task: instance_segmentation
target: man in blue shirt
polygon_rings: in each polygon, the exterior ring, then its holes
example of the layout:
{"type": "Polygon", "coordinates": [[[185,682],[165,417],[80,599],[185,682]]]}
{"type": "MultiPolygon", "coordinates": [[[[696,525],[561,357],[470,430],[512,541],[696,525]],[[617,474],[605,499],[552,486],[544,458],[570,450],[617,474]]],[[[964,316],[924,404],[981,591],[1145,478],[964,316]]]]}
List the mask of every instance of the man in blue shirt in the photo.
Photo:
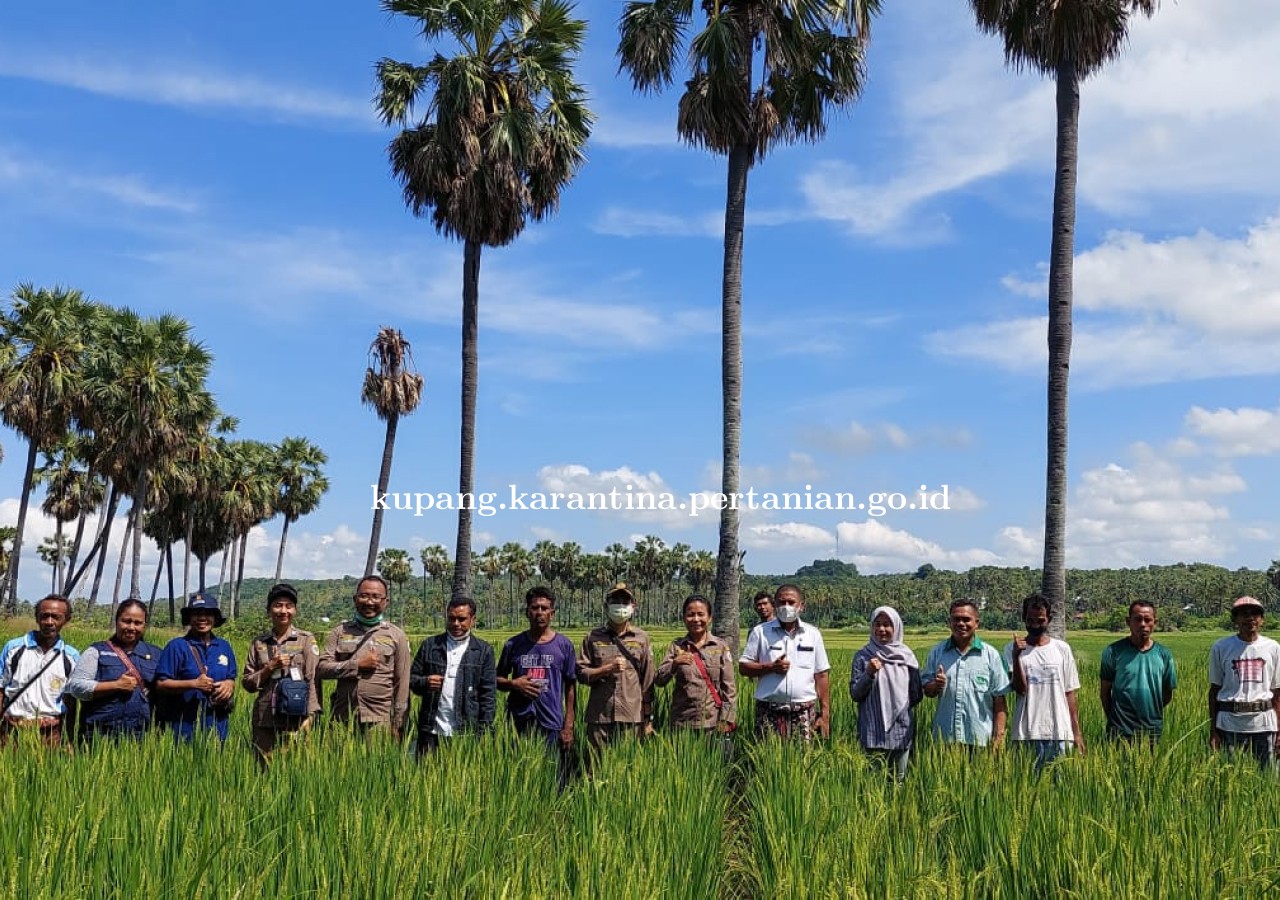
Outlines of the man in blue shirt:
{"type": "Polygon", "coordinates": [[[156,691],[163,698],[158,710],[161,721],[173,730],[177,740],[191,741],[198,729],[213,729],[220,741],[226,741],[237,673],[237,665],[232,645],[212,632],[226,622],[216,598],[206,593],[196,593],[181,611],[182,624],[188,627],[188,633],[171,640],[162,651],[156,672],[156,691]]]}
{"type": "Polygon", "coordinates": [[[960,599],[950,603],[949,612],[950,638],[933,647],[921,672],[924,695],[938,699],[932,730],[937,739],[971,747],[1002,746],[1005,738],[1007,711],[1004,695],[1011,685],[998,650],[978,638],[979,613],[974,600],[960,599]]]}

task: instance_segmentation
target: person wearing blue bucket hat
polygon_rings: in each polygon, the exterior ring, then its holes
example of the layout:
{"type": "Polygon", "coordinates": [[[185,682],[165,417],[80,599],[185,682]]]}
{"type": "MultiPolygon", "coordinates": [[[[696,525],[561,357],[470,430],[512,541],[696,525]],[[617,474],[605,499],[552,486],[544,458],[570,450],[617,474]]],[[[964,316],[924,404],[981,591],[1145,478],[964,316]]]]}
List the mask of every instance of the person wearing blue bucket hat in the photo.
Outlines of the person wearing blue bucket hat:
{"type": "Polygon", "coordinates": [[[182,624],[188,628],[187,633],[168,642],[161,654],[156,671],[156,690],[160,697],[158,719],[174,732],[178,741],[192,741],[199,730],[211,729],[222,742],[226,740],[234,698],[237,667],[234,651],[228,642],[215,634],[213,630],[226,622],[216,597],[203,591],[192,595],[181,613],[182,624]]]}

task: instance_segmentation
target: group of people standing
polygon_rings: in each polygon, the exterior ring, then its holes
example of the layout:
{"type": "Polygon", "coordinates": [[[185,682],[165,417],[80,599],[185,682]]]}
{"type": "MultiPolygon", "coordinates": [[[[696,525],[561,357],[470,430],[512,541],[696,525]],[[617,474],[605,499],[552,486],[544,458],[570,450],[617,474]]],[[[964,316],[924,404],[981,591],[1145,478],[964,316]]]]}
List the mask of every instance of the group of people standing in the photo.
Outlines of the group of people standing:
{"type": "MultiPolygon", "coordinates": [[[[327,634],[322,648],[313,634],[294,627],[299,595],[290,583],[274,584],[267,596],[270,630],[251,641],[242,672],[231,644],[214,631],[226,621],[215,597],[197,592],[180,612],[186,632],[160,648],[146,641],[147,606],[131,598],[117,607],[114,634],[79,653],[59,636],[72,611],[64,597],[48,596],[36,604],[37,629],[8,642],[0,653],[0,682],[4,699],[0,741],[29,728],[48,744],[62,743],[79,703],[79,733],[85,741],[140,736],[157,723],[185,741],[204,729],[225,741],[238,685],[253,696],[252,743],[264,765],[279,748],[309,731],[322,709],[319,683],[332,679],[331,717],[360,732],[385,732],[398,741],[409,726],[410,694],[420,695],[416,748],[421,757],[461,732],[486,732],[495,722],[498,692],[507,694],[506,711],[517,733],[537,738],[558,755],[561,784],[572,770],[577,685],[588,689],[585,723],[589,757],[620,737],[645,737],[654,730],[655,688],[673,684],[667,725],[725,738],[737,729],[737,673],[754,682],[755,733],[805,741],[829,736],[831,724],[830,665],[820,630],[802,620],[803,593],[791,583],[755,597],[758,618],[737,661],[727,643],[712,633],[712,608],[707,598],[694,594],[682,606],[686,631],[656,663],[649,636],[633,623],[636,599],[624,583],[604,597],[605,623],[587,633],[579,647],[554,629],[555,595],[546,587],[531,588],[524,599],[528,628],[506,641],[498,653],[474,633],[474,601],[456,598],[447,606],[445,632],[425,640],[412,658],[406,633],[385,619],[389,586],[376,574],[357,583],[352,617],[327,634]]],[[[857,707],[857,740],[897,781],[905,777],[916,735],[915,708],[925,696],[937,700],[931,729],[935,739],[974,750],[1011,741],[1032,751],[1037,770],[1066,752],[1086,752],[1078,711],[1079,675],[1070,645],[1047,634],[1051,604],[1034,594],[1021,605],[1026,630],[999,653],[978,635],[980,610],[972,600],[957,600],[948,607],[949,637],[930,649],[923,669],[904,640],[899,612],[883,605],[872,613],[869,642],[854,655],[848,690],[857,707]],[[1007,697],[1016,696],[1011,725],[1007,697]]],[[[1265,765],[1280,751],[1280,644],[1260,634],[1264,608],[1255,598],[1241,597],[1231,607],[1237,634],[1215,642],[1210,656],[1210,745],[1249,750],[1265,765]]],[[[1110,737],[1158,742],[1177,682],[1173,656],[1152,638],[1157,623],[1154,605],[1138,600],[1127,611],[1129,634],[1103,650],[1099,688],[1110,737]]]]}

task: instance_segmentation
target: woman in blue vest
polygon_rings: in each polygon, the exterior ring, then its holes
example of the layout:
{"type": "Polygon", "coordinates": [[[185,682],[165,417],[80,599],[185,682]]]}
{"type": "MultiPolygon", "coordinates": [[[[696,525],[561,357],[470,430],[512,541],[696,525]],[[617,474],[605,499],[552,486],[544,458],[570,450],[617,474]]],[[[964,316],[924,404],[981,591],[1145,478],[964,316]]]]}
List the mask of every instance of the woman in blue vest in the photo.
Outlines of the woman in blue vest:
{"type": "Polygon", "coordinates": [[[151,692],[161,650],[143,639],[148,622],[148,608],[141,600],[131,598],[121,603],[116,610],[114,635],[107,640],[96,642],[83,652],[64,690],[81,702],[81,735],[88,742],[101,737],[142,737],[152,724],[151,692]]]}

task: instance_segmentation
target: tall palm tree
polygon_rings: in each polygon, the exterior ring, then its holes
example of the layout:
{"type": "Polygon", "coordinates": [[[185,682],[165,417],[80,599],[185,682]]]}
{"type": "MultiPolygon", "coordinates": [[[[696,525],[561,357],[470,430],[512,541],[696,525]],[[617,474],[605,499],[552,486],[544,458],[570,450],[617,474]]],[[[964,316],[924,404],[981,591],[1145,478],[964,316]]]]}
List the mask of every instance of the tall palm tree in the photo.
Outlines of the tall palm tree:
{"type": "Polygon", "coordinates": [[[329,482],[321,469],[328,461],[328,456],[318,447],[302,437],[286,437],[275,449],[273,456],[275,478],[278,484],[278,491],[274,504],[275,508],[284,518],[274,580],[280,582],[289,526],[301,517],[314,511],[329,488],[329,482]]]}
{"type": "MultiPolygon", "coordinates": [[[[362,402],[373,409],[386,424],[386,429],[377,490],[379,497],[387,491],[399,419],[414,412],[421,401],[424,381],[414,368],[410,343],[398,329],[383,326],[369,347],[370,365],[366,370],[361,393],[362,402]]],[[[366,577],[374,572],[380,544],[383,508],[375,502],[365,573],[366,577]]]]}
{"type": "MultiPolygon", "coordinates": [[[[452,575],[452,564],[448,556],[446,548],[438,544],[433,544],[422,548],[420,552],[420,557],[425,575],[429,577],[433,583],[442,586],[444,580],[452,575]]],[[[443,600],[443,587],[441,587],[441,600],[443,600]]]]}
{"type": "Polygon", "coordinates": [[[403,585],[409,581],[412,576],[412,559],[407,550],[395,548],[386,548],[378,553],[377,562],[378,573],[390,583],[396,586],[398,596],[403,597],[403,585]]]}
{"type": "Polygon", "coordinates": [[[240,611],[240,592],[243,579],[248,536],[253,528],[276,514],[277,484],[274,468],[273,447],[263,442],[251,440],[236,440],[228,442],[224,456],[225,465],[220,502],[220,511],[229,531],[232,552],[230,560],[231,571],[228,578],[232,583],[232,616],[238,619],[240,611]]]}
{"type": "MultiPolygon", "coordinates": [[[[582,46],[586,23],[572,16],[572,4],[559,0],[381,0],[384,10],[410,17],[426,41],[454,53],[448,57],[438,50],[425,67],[383,58],[377,65],[380,90],[376,101],[383,123],[403,128],[389,145],[390,164],[409,208],[417,217],[430,214],[437,232],[463,241],[462,379],[459,493],[472,494],[478,375],[478,285],[482,247],[504,247],[520,235],[529,219],[542,220],[557,209],[560,194],[582,162],[592,117],[572,70],[582,46]]],[[[460,503],[452,594],[455,598],[471,596],[471,509],[460,503]]]]}
{"type": "Polygon", "coordinates": [[[38,289],[29,284],[20,284],[13,293],[10,307],[0,319],[0,344],[7,346],[0,371],[0,421],[26,438],[28,450],[7,581],[0,593],[5,612],[16,613],[21,550],[38,450],[51,447],[70,427],[74,401],[83,384],[83,363],[98,316],[99,306],[85,299],[79,291],[62,288],[38,289]]]}
{"type": "MultiPolygon", "coordinates": [[[[722,280],[722,493],[727,496],[738,494],[742,387],[742,332],[741,283],[748,171],[776,145],[818,140],[825,134],[830,114],[859,97],[865,77],[864,52],[871,16],[878,11],[880,0],[714,0],[696,6],[691,0],[648,0],[626,3],[620,24],[619,61],[637,91],[659,91],[673,84],[677,66],[687,58],[691,71],[678,105],[677,132],[685,142],[728,157],[722,280]],[[690,36],[695,12],[706,18],[700,31],[690,36]]],[[[714,628],[736,651],[739,635],[738,509],[727,502],[720,513],[714,628]]]]}
{"type": "Polygon", "coordinates": [[[111,310],[106,327],[106,339],[92,354],[88,421],[100,437],[106,437],[112,447],[107,456],[107,474],[133,498],[126,527],[132,539],[129,596],[141,596],[142,511],[161,500],[156,486],[158,471],[175,466],[188,442],[207,427],[216,414],[216,406],[205,384],[213,358],[203,346],[192,339],[190,323],[172,314],[146,319],[129,309],[111,310]]]}
{"type": "Polygon", "coordinates": [[[1055,79],[1057,120],[1055,173],[1048,292],[1047,444],[1044,555],[1041,592],[1051,601],[1053,613],[1049,632],[1060,639],[1065,633],[1066,607],[1065,533],[1066,527],[1068,420],[1068,380],[1072,333],[1073,276],[1080,83],[1121,54],[1127,42],[1128,28],[1133,15],[1152,16],[1159,0],[969,0],[980,31],[1002,37],[1007,64],[1020,71],[1028,68],[1055,79]]]}

